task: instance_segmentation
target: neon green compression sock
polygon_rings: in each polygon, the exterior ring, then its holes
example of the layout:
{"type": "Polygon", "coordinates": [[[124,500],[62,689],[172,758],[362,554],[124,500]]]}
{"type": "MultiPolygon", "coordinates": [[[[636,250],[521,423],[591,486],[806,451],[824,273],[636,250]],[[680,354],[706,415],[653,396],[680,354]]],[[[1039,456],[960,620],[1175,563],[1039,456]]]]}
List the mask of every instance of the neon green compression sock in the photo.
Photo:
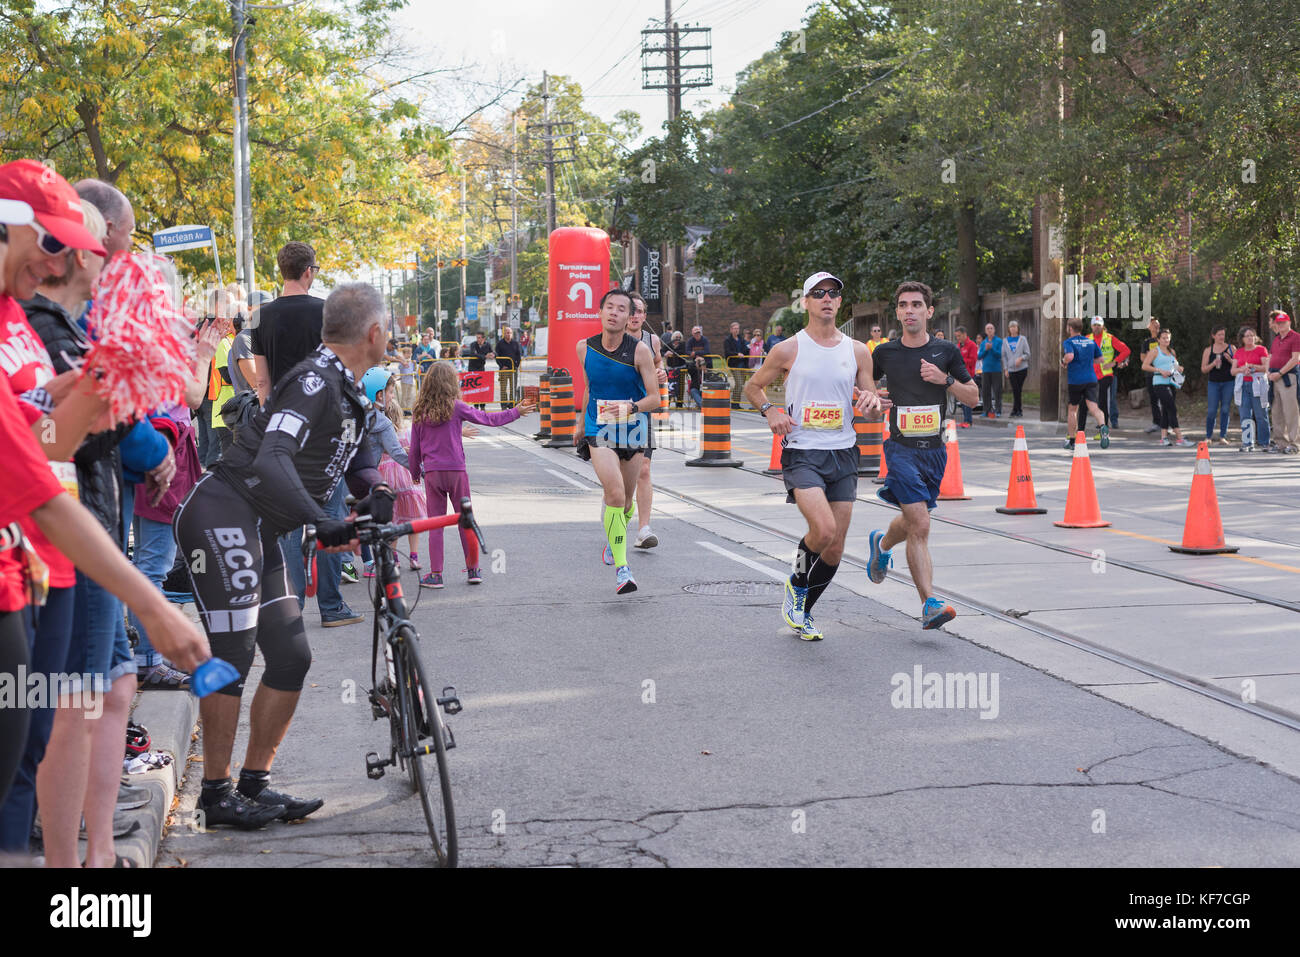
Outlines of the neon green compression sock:
{"type": "Polygon", "coordinates": [[[620,507],[605,506],[603,522],[606,536],[615,560],[615,567],[627,566],[626,547],[625,539],[629,518],[624,509],[620,507]]]}

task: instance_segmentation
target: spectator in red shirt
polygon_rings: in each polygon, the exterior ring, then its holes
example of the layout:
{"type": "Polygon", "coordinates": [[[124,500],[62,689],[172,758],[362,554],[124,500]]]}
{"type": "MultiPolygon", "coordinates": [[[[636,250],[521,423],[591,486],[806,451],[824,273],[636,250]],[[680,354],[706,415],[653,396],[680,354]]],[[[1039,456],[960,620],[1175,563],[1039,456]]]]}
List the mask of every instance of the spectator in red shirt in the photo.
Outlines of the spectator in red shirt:
{"type": "Polygon", "coordinates": [[[1296,366],[1300,364],[1300,334],[1291,328],[1291,316],[1280,310],[1274,310],[1269,317],[1274,337],[1269,348],[1269,366],[1268,381],[1272,383],[1270,403],[1273,409],[1273,449],[1295,455],[1300,450],[1300,408],[1297,401],[1298,387],[1296,366]]]}
{"type": "Polygon", "coordinates": [[[1102,355],[1102,360],[1094,363],[1094,370],[1099,383],[1098,402],[1104,414],[1106,424],[1113,430],[1118,426],[1117,382],[1114,376],[1115,369],[1125,367],[1131,354],[1131,349],[1117,336],[1113,336],[1105,329],[1104,320],[1099,316],[1094,316],[1091,321],[1091,329],[1092,337],[1102,355]]]}
{"type": "MultiPolygon", "coordinates": [[[[976,375],[976,368],[978,353],[978,348],[975,342],[968,338],[965,326],[958,326],[954,331],[954,337],[969,372],[974,379],[976,375]]],[[[960,428],[970,428],[972,423],[972,407],[964,405],[960,405],[965,420],[960,424],[960,428]]]]}
{"type": "Polygon", "coordinates": [[[1242,444],[1239,451],[1246,452],[1270,447],[1270,438],[1267,403],[1268,383],[1265,375],[1268,369],[1269,351],[1257,341],[1255,329],[1244,325],[1239,331],[1240,346],[1232,357],[1231,374],[1235,377],[1234,396],[1238,406],[1242,430],[1242,444]]]}

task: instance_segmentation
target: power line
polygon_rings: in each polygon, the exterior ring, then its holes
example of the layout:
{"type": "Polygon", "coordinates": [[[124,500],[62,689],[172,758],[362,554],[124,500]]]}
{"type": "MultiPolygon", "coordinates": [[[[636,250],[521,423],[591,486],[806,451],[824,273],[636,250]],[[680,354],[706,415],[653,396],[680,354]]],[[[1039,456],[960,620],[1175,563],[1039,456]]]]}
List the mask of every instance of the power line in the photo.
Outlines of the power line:
{"type": "Polygon", "coordinates": [[[833,101],[805,115],[768,132],[774,133],[779,132],[803,122],[835,106],[845,102],[852,97],[865,90],[891,75],[920,53],[928,52],[930,48],[924,48],[914,52],[906,60],[865,84],[845,94],[833,101]]]}

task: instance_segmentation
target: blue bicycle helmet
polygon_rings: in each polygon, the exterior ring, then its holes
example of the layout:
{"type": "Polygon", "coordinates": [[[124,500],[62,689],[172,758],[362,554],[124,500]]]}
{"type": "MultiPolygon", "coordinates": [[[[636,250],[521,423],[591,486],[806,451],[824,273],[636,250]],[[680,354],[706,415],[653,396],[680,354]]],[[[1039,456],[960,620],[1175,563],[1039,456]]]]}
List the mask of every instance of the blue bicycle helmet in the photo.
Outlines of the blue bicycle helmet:
{"type": "Polygon", "coordinates": [[[374,366],[365,373],[361,381],[363,392],[372,404],[377,404],[377,396],[386,389],[392,377],[392,373],[382,366],[374,366]]]}

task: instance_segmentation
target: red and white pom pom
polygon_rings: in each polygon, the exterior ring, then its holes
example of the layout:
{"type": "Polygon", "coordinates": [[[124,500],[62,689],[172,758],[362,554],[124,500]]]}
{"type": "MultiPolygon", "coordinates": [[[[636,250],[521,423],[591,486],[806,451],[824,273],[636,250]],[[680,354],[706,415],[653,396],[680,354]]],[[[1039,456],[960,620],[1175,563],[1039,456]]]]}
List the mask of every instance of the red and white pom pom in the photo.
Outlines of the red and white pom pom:
{"type": "Polygon", "coordinates": [[[139,418],[150,410],[180,401],[193,374],[195,347],[191,324],[174,296],[173,287],[160,257],[147,254],[118,255],[106,263],[97,283],[88,324],[93,344],[85,358],[82,375],[92,372],[98,376],[97,391],[109,401],[111,416],[117,421],[139,418]]]}

